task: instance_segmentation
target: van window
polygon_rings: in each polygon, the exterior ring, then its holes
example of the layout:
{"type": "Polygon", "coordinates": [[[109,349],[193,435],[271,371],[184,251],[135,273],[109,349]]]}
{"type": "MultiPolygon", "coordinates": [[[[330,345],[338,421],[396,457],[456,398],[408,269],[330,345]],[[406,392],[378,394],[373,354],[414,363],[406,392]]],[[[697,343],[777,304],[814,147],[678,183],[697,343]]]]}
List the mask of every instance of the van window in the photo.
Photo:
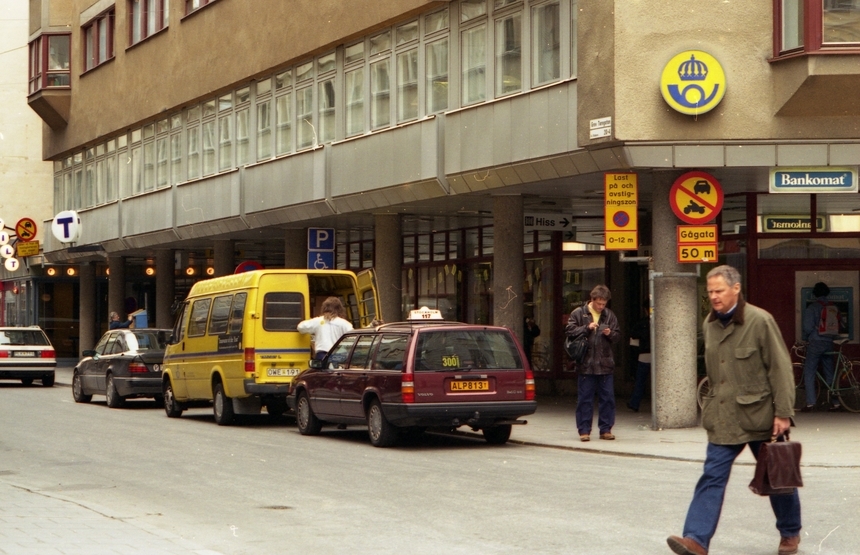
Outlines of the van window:
{"type": "Polygon", "coordinates": [[[408,343],[408,336],[402,335],[384,334],[381,340],[376,356],[373,367],[375,369],[399,370],[403,369],[406,348],[408,343]]]}
{"type": "Polygon", "coordinates": [[[263,329],[270,331],[296,331],[298,323],[303,320],[304,297],[301,293],[278,292],[276,293],[267,293],[264,298],[263,317],[263,329]]]}
{"type": "Polygon", "coordinates": [[[208,333],[212,335],[222,334],[226,332],[228,325],[228,321],[232,300],[232,295],[218,296],[214,300],[212,308],[212,313],[210,319],[208,333]]]}
{"type": "Polygon", "coordinates": [[[174,325],[172,336],[172,341],[176,343],[180,342],[184,339],[188,315],[189,313],[189,306],[187,302],[184,302],[181,307],[181,312],[174,325]]]}
{"type": "Polygon", "coordinates": [[[355,347],[349,363],[349,369],[363,369],[368,368],[368,364],[376,335],[368,335],[366,336],[360,336],[355,347]]]}
{"type": "Polygon", "coordinates": [[[201,336],[205,334],[208,315],[212,299],[201,299],[194,302],[191,309],[190,320],[188,328],[188,337],[201,336]]]}
{"type": "Polygon", "coordinates": [[[233,298],[229,327],[229,334],[236,334],[241,333],[244,319],[244,312],[246,304],[247,293],[237,293],[233,298]]]}

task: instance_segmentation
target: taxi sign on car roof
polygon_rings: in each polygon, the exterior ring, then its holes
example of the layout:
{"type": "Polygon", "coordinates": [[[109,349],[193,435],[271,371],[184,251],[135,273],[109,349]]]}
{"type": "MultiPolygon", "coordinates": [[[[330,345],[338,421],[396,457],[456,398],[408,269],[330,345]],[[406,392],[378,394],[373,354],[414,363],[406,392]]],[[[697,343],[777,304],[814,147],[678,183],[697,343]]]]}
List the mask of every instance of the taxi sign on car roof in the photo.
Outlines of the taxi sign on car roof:
{"type": "Polygon", "coordinates": [[[409,315],[408,320],[444,320],[440,310],[434,309],[430,309],[427,307],[422,307],[422,308],[410,311],[409,315]]]}

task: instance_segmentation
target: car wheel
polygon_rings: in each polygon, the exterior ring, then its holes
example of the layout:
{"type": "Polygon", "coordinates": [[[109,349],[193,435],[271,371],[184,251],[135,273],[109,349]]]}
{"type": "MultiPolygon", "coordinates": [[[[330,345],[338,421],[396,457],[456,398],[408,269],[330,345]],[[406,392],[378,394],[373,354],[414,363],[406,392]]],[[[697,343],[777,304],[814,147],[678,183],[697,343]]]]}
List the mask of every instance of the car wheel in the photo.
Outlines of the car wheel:
{"type": "Polygon", "coordinates": [[[42,377],[41,382],[44,388],[45,387],[53,387],[55,382],[55,374],[53,373],[49,375],[47,375],[42,377]]]}
{"type": "Polygon", "coordinates": [[[32,385],[34,381],[34,379],[32,378],[22,378],[21,381],[23,385],[28,386],[32,385]]]}
{"type": "Polygon", "coordinates": [[[232,424],[235,419],[235,415],[231,398],[227,396],[224,392],[223,384],[219,382],[214,385],[213,394],[213,410],[215,421],[218,425],[224,426],[232,424]]]}
{"type": "Polygon", "coordinates": [[[163,386],[163,401],[166,414],[168,418],[176,418],[180,417],[184,409],[176,400],[170,381],[166,380],[163,386]]]}
{"type": "Polygon", "coordinates": [[[109,408],[120,408],[123,404],[123,398],[117,392],[112,374],[108,374],[106,377],[106,390],[105,395],[106,399],[106,403],[109,408]]]}
{"type": "Polygon", "coordinates": [[[368,431],[370,439],[372,445],[378,447],[385,447],[393,445],[398,440],[398,429],[387,421],[384,415],[381,404],[376,398],[371,404],[367,414],[368,431]]]}
{"type": "Polygon", "coordinates": [[[92,400],[92,395],[85,394],[82,383],[82,379],[79,373],[76,371],[73,375],[72,391],[75,402],[80,403],[88,403],[92,400]]]}
{"type": "Polygon", "coordinates": [[[303,435],[317,435],[321,431],[322,423],[312,411],[307,393],[303,392],[298,397],[296,408],[296,419],[299,432],[303,435]]]}
{"type": "Polygon", "coordinates": [[[483,428],[482,432],[487,443],[494,445],[499,445],[504,444],[509,440],[512,429],[512,425],[509,424],[505,425],[501,425],[487,428],[483,428]]]}

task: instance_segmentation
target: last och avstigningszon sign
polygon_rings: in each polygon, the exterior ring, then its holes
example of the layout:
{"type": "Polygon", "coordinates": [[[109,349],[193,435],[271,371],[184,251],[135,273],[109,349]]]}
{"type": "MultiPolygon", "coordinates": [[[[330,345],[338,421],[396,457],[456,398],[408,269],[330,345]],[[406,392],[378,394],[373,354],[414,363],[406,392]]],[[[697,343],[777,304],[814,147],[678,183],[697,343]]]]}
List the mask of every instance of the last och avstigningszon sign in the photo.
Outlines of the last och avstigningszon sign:
{"type": "Polygon", "coordinates": [[[858,172],[856,167],[832,167],[830,168],[772,168],[770,172],[769,189],[771,193],[858,193],[858,172]]]}

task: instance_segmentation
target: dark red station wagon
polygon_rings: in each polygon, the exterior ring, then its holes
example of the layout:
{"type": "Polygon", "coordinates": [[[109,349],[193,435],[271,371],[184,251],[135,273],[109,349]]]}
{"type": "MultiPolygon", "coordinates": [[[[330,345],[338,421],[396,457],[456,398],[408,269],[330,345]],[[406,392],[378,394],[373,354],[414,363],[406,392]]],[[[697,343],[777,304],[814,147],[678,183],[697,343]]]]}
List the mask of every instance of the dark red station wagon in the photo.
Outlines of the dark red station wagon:
{"type": "Polygon", "coordinates": [[[508,328],[460,323],[426,318],[438,315],[438,311],[413,311],[410,321],[382,325],[376,328],[356,330],[343,336],[323,361],[312,361],[311,367],[295,378],[287,403],[296,411],[299,432],[305,435],[317,435],[324,424],[366,424],[372,445],[379,447],[393,445],[403,430],[424,430],[431,427],[453,429],[464,426],[481,431],[490,444],[503,444],[510,438],[512,424],[526,424],[519,417],[534,413],[536,409],[534,378],[519,342],[508,328]]]}

